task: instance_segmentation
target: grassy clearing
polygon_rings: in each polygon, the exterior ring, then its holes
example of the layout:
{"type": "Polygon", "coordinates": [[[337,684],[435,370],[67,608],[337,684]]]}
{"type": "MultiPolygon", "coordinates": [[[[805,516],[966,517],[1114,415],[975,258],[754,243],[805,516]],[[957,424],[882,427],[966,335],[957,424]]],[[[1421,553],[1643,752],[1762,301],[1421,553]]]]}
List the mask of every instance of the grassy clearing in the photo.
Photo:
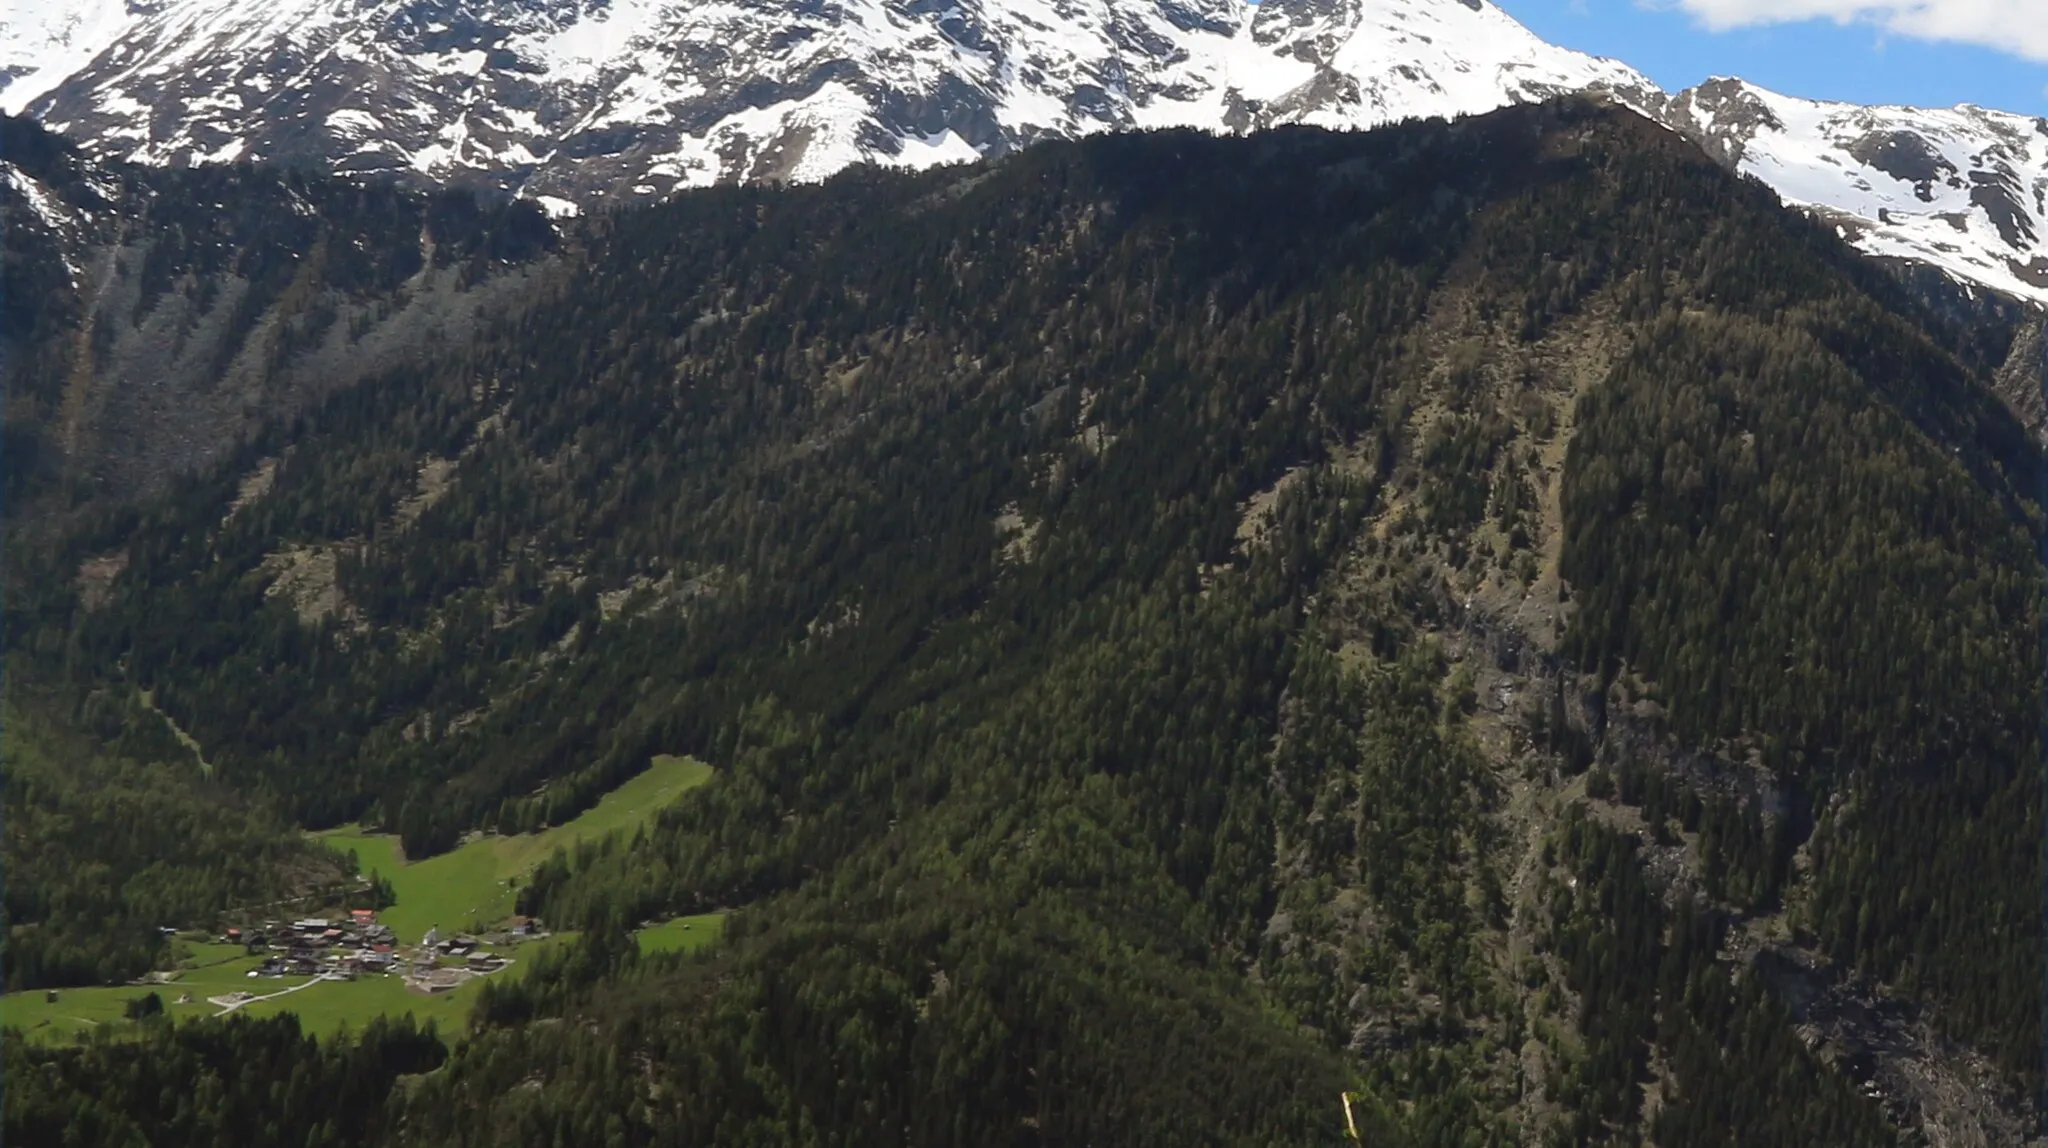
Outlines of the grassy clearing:
{"type": "Polygon", "coordinates": [[[128,1025],[123,1012],[129,1001],[155,991],[164,1002],[167,1014],[176,1018],[207,1016],[220,1010],[206,998],[238,991],[268,993],[303,983],[307,978],[248,979],[245,973],[261,963],[260,958],[244,956],[236,949],[237,956],[184,969],[172,983],[146,986],[120,986],[62,989],[52,1004],[41,991],[13,993],[0,998],[0,1024],[20,1028],[31,1040],[62,1040],[103,1027],[128,1025]],[[188,992],[194,1000],[180,1005],[179,998],[188,992]]]}
{"type": "Polygon", "coordinates": [[[396,836],[362,834],[345,830],[319,835],[322,842],[335,850],[356,854],[358,870],[365,874],[376,872],[391,881],[398,903],[379,912],[379,921],[393,928],[402,942],[416,943],[429,928],[439,926],[444,933],[475,927],[510,914],[514,892],[498,874],[487,838],[416,864],[408,864],[401,859],[396,836]]]}
{"type": "Polygon", "coordinates": [[[151,990],[135,987],[60,990],[57,1003],[48,1003],[42,991],[18,992],[0,996],[0,1025],[21,1029],[26,1037],[33,1040],[67,1040],[105,1026],[126,1024],[124,1008],[127,1001],[151,990]]]}
{"type": "Polygon", "coordinates": [[[557,849],[647,823],[659,809],[711,778],[711,767],[693,759],[664,755],[655,758],[649,769],[605,796],[597,805],[569,823],[534,834],[484,837],[415,864],[402,861],[395,836],[365,834],[348,827],[318,835],[321,841],[335,850],[356,852],[360,872],[376,871],[393,883],[398,903],[380,913],[380,920],[393,928],[404,942],[416,941],[429,928],[478,931],[512,913],[517,882],[557,849]]]}
{"type": "Polygon", "coordinates": [[[710,946],[722,936],[725,922],[725,913],[718,912],[677,918],[639,931],[636,935],[639,951],[643,954],[666,952],[693,952],[710,946]]]}

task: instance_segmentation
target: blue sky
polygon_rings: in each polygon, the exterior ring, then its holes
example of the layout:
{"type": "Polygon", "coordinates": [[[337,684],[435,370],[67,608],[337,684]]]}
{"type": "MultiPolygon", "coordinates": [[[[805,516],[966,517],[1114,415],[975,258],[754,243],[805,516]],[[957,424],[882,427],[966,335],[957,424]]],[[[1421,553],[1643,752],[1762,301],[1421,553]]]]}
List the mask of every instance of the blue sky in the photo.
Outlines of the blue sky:
{"type": "MultiPolygon", "coordinates": [[[[1871,23],[1840,24],[1824,19],[1712,31],[1667,0],[1650,9],[1637,0],[1494,0],[1497,4],[1541,37],[1563,46],[1623,60],[1669,91],[1688,87],[1712,75],[1734,75],[1791,95],[1858,102],[1944,106],[1967,102],[2025,114],[2048,115],[2048,64],[1965,44],[1932,42],[1882,30],[1871,23]]],[[[2038,0],[2043,20],[2048,20],[2048,0],[2038,0]]],[[[2016,0],[2027,7],[2037,0],[2016,0]]]]}

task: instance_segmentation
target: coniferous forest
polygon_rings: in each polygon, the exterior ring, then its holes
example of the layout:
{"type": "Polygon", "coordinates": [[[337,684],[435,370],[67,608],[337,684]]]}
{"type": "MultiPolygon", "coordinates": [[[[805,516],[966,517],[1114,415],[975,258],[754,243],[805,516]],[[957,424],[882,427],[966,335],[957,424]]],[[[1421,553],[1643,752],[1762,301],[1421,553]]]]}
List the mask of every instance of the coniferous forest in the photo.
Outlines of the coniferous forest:
{"type": "MultiPolygon", "coordinates": [[[[206,465],[123,497],[67,489],[47,450],[9,489],[45,493],[8,552],[7,986],[104,984],[149,968],[156,927],[334,878],[341,861],[298,833],[355,822],[398,834],[409,858],[565,822],[663,754],[694,754],[716,773],[640,831],[556,853],[518,890],[518,907],[578,939],[484,991],[464,1028],[379,1020],[317,1040],[290,1018],[154,1021],[69,1046],[5,1039],[4,1133],[19,1145],[1338,1145],[1347,1089],[1367,1145],[1884,1145],[1973,1125],[1992,1143],[2030,1119],[2042,1045],[2041,452],[1991,386],[2019,335],[2010,313],[1939,306],[1670,133],[1619,109],[1569,102],[1350,135],[1296,128],[1234,139],[1172,132],[1039,145],[986,165],[908,174],[855,170],[813,187],[725,187],[560,226],[437,202],[350,210],[365,252],[398,251],[437,212],[479,283],[516,265],[530,289],[472,329],[270,417],[206,465]],[[641,922],[726,909],[723,940],[692,955],[640,953],[641,922]],[[1858,1017],[1911,1015],[1890,1045],[1858,1017]]],[[[164,290],[195,290],[209,271],[170,254],[164,290]]],[[[334,278],[365,300],[415,271],[334,278]]],[[[62,348],[20,358],[21,371],[78,369],[62,348]]],[[[26,346],[63,316],[9,318],[26,346]]]]}

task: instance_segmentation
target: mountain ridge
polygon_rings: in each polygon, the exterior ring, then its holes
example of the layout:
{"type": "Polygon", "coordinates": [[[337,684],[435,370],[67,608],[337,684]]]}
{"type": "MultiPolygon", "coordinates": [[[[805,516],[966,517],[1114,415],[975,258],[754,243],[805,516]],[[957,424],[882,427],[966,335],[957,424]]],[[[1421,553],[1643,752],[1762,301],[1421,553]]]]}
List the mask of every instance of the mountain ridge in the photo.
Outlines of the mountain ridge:
{"type": "Polygon", "coordinates": [[[1963,285],[2048,304],[2048,125],[2006,112],[1851,106],[1799,99],[1722,77],[1670,95],[1627,65],[1545,43],[1488,0],[1141,0],[929,3],[925,0],[826,0],[793,8],[750,0],[684,7],[669,0],[497,0],[481,5],[382,0],[365,9],[311,0],[248,9],[222,0],[102,0],[87,11],[28,4],[4,28],[16,42],[0,107],[28,111],[98,153],[169,166],[251,160],[315,164],[345,174],[469,185],[534,199],[558,215],[725,182],[821,179],[856,163],[918,167],[1003,155],[1039,139],[1174,126],[1237,133],[1290,122],[1357,130],[1409,118],[1454,117],[1571,93],[1603,93],[1703,143],[1724,162],[1769,183],[1786,202],[1836,222],[1840,236],[1876,258],[1926,263],[1963,285]]]}
{"type": "Polygon", "coordinates": [[[1851,106],[1793,98],[1727,78],[1668,94],[1626,64],[1547,44],[1488,0],[1034,0],[1021,1],[829,0],[793,7],[748,0],[686,6],[667,0],[497,0],[474,6],[427,0],[379,0],[367,7],[303,0],[251,8],[220,0],[98,0],[90,7],[28,3],[0,27],[16,47],[0,61],[0,109],[30,112],[98,154],[169,166],[264,159],[421,184],[455,183],[533,199],[559,215],[726,182],[821,179],[856,163],[918,167],[1004,155],[1040,139],[1179,126],[1237,133],[1290,122],[1357,130],[1409,118],[1456,117],[1570,93],[1603,93],[1701,142],[1724,161],[1769,183],[1787,203],[1835,221],[1840,236],[1876,258],[1926,263],[1961,284],[2048,305],[2048,126],[2003,112],[1851,106]]]}

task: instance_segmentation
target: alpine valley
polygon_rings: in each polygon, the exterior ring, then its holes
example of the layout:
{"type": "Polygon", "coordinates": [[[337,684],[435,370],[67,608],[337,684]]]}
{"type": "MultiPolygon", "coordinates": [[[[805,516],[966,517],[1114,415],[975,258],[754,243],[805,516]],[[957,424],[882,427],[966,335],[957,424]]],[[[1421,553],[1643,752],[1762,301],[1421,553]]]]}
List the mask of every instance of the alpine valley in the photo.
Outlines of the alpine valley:
{"type": "Polygon", "coordinates": [[[2012,1145],[2041,1143],[2043,444],[2048,441],[2048,123],[1996,112],[1818,105],[1726,79],[1667,94],[1624,65],[1545,45],[1486,0],[275,0],[26,0],[1,20],[5,572],[3,1136],[21,1145],[1582,1145],[2012,1145]]]}

